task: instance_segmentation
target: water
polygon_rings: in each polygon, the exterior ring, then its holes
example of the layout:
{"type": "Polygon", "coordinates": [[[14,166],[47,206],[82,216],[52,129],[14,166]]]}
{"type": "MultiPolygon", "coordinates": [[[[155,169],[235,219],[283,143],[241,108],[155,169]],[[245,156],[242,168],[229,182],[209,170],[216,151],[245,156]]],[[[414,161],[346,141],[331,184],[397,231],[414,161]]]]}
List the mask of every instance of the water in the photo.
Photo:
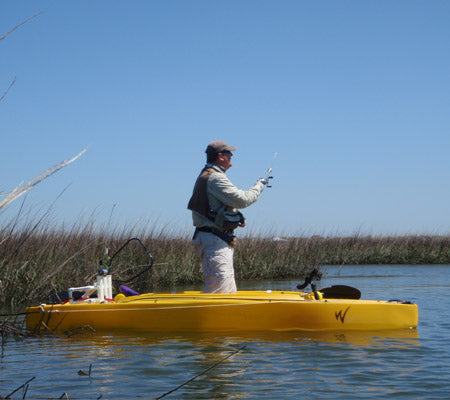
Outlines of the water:
{"type": "MultiPolygon", "coordinates": [[[[321,287],[337,284],[344,284],[360,288],[364,298],[411,300],[419,305],[419,329],[389,332],[331,333],[191,334],[86,334],[70,338],[60,336],[28,338],[21,341],[7,340],[0,361],[0,395],[5,396],[33,377],[26,394],[27,399],[60,398],[65,392],[70,399],[148,399],[157,398],[181,386],[163,399],[307,399],[377,399],[381,398],[408,399],[439,399],[450,398],[450,351],[448,346],[450,322],[447,315],[450,286],[450,266],[344,266],[340,267],[324,267],[325,275],[320,283],[321,287]]],[[[258,283],[245,282],[238,285],[243,289],[294,289],[298,282],[290,281],[258,283]]],[[[24,390],[20,390],[12,397],[22,398],[24,390]]]]}

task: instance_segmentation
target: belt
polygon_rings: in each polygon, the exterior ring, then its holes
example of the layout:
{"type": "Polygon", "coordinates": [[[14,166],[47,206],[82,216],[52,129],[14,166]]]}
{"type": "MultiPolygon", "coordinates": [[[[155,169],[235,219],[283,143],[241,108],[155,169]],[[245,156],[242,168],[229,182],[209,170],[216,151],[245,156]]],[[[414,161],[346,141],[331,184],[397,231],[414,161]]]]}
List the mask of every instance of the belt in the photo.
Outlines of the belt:
{"type": "Polygon", "coordinates": [[[224,233],[226,234],[231,235],[233,234],[233,230],[222,231],[216,228],[210,227],[197,227],[196,229],[197,231],[215,233],[224,233]]]}
{"type": "Polygon", "coordinates": [[[236,243],[236,238],[233,234],[233,231],[228,231],[224,232],[212,227],[197,227],[194,234],[194,239],[198,231],[212,233],[217,236],[228,244],[232,246],[236,243]]]}
{"type": "Polygon", "coordinates": [[[199,231],[204,232],[208,232],[212,233],[214,228],[210,227],[197,227],[196,230],[199,231]]]}

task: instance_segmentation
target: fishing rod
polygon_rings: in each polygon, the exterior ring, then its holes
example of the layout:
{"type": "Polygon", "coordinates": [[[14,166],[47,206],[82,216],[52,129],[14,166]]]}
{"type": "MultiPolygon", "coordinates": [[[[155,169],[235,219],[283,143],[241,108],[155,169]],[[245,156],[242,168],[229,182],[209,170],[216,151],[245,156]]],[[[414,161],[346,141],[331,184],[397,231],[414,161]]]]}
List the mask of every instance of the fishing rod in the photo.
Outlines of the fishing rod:
{"type": "Polygon", "coordinates": [[[137,241],[144,250],[146,254],[149,258],[150,262],[149,264],[142,267],[141,271],[136,274],[132,277],[126,280],[114,279],[115,283],[127,283],[134,280],[142,275],[153,267],[154,261],[153,257],[148,249],[140,239],[134,237],[129,239],[110,257],[108,257],[108,266],[107,271],[110,272],[112,267],[112,263],[115,258],[124,248],[128,246],[129,243],[133,241],[137,241]]]}
{"type": "Polygon", "coordinates": [[[266,185],[266,187],[270,188],[273,186],[269,185],[270,180],[273,179],[273,176],[271,175],[273,167],[273,166],[278,155],[278,152],[275,152],[273,157],[272,160],[271,166],[267,169],[266,174],[264,178],[262,178],[262,183],[266,185]]]}
{"type": "Polygon", "coordinates": [[[110,255],[109,257],[108,236],[110,230],[111,222],[114,211],[116,204],[113,204],[110,215],[108,220],[106,234],[105,232],[104,249],[103,258],[99,260],[98,274],[101,275],[108,275],[110,274],[111,262],[112,261],[110,255]],[[103,269],[103,260],[105,260],[105,264],[106,266],[110,265],[107,269],[103,269]]]}

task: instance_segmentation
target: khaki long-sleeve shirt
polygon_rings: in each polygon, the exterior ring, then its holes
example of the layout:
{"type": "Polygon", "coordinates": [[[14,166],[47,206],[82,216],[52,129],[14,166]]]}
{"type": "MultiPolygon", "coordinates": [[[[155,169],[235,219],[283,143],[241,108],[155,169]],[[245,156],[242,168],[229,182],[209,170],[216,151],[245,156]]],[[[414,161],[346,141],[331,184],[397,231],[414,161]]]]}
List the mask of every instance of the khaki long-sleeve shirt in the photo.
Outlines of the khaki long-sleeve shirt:
{"type": "MultiPolygon", "coordinates": [[[[245,208],[257,201],[264,187],[263,183],[259,182],[247,190],[241,190],[232,184],[221,167],[215,164],[207,164],[207,167],[213,168],[216,172],[212,173],[208,179],[207,184],[207,193],[210,209],[217,210],[225,205],[229,211],[233,211],[245,208]]],[[[197,227],[215,227],[214,222],[210,220],[206,217],[192,210],[193,225],[197,227]]]]}

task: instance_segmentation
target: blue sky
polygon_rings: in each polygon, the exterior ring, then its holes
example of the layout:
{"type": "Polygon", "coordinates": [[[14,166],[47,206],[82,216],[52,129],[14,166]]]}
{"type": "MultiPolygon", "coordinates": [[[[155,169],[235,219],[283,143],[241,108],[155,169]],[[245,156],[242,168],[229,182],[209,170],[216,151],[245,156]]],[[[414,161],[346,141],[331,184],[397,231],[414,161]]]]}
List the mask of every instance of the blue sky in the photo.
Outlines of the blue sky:
{"type": "MultiPolygon", "coordinates": [[[[450,1],[289,1],[213,1],[205,0],[137,1],[2,1],[0,5],[0,36],[39,11],[43,13],[0,41],[0,95],[16,76],[16,82],[0,105],[2,156],[0,160],[0,193],[10,190],[60,161],[70,158],[89,145],[89,149],[81,158],[45,181],[28,194],[25,203],[36,211],[50,203],[67,187],[52,209],[53,224],[70,223],[91,216],[100,224],[107,220],[114,206],[113,223],[130,226],[140,220],[178,232],[191,231],[191,218],[186,206],[196,177],[204,163],[204,150],[210,140],[222,139],[239,147],[227,176],[239,187],[247,190],[270,166],[275,152],[279,152],[273,167],[273,187],[264,191],[259,201],[244,212],[249,223],[245,233],[267,233],[280,235],[409,234],[448,234],[450,230],[450,160],[450,1]]],[[[20,199],[0,215],[5,220],[20,207],[20,199]]]]}

